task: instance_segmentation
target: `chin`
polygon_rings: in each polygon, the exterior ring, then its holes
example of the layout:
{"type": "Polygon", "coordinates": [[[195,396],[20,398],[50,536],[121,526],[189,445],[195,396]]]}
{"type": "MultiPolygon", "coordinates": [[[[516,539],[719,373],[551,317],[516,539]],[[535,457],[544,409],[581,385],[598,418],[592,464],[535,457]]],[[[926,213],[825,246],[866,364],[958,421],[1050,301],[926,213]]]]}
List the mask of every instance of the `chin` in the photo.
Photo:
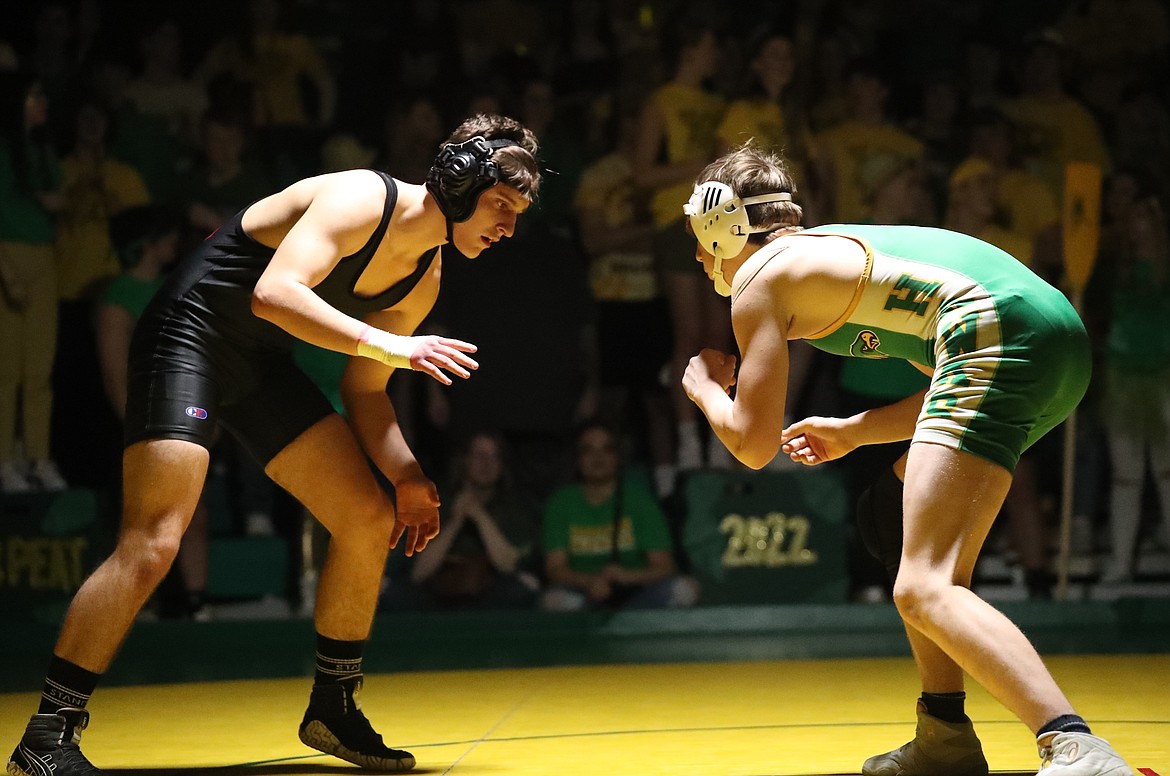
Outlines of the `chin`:
{"type": "Polygon", "coordinates": [[[473,244],[462,246],[455,244],[456,250],[466,258],[473,259],[479,256],[484,251],[485,247],[477,243],[473,243],[473,244]]]}

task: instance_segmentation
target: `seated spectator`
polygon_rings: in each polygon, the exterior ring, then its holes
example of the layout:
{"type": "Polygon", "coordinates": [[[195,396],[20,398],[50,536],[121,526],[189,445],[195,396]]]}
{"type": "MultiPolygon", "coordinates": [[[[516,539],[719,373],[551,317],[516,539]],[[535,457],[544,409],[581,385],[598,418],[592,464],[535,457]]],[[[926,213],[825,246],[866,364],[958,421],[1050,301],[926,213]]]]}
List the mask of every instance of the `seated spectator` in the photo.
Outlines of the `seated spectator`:
{"type": "Polygon", "coordinates": [[[544,610],[563,611],[590,608],[655,608],[691,606],[699,595],[696,581],[677,574],[669,529],[663,512],[647,486],[621,472],[616,436],[607,426],[596,422],[587,424],[578,435],[578,465],[580,482],[556,490],[547,501],[544,514],[545,571],[551,587],[541,599],[544,610]]]}
{"type": "Polygon", "coordinates": [[[480,431],[469,438],[454,465],[454,495],[443,499],[442,513],[443,531],[412,562],[408,585],[397,585],[393,582],[382,602],[385,608],[471,608],[482,609],[533,608],[540,586],[536,573],[536,510],[512,485],[510,468],[506,464],[503,437],[480,431]]]}

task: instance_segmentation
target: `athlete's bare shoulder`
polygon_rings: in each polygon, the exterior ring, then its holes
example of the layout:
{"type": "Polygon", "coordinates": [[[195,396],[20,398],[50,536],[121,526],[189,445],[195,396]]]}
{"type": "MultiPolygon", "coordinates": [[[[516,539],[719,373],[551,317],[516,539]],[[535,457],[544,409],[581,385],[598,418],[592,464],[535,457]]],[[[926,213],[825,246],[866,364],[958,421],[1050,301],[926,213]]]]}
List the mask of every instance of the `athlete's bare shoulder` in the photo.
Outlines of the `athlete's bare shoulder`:
{"type": "Polygon", "coordinates": [[[818,279],[829,280],[851,284],[857,282],[865,271],[867,260],[866,248],[855,239],[839,235],[816,233],[793,232],[781,236],[772,242],[778,243],[777,250],[783,249],[785,259],[783,266],[786,280],[796,282],[818,279]]]}
{"type": "Polygon", "coordinates": [[[865,269],[866,259],[865,249],[854,240],[836,236],[791,232],[776,236],[747,260],[736,274],[734,299],[760,294],[766,294],[775,313],[785,317],[790,338],[801,338],[821,329],[835,318],[850,302],[865,269]]]}
{"type": "Polygon", "coordinates": [[[323,211],[330,220],[335,220],[340,227],[349,224],[359,228],[371,220],[380,220],[388,193],[385,181],[375,171],[362,169],[325,174],[304,180],[305,190],[298,196],[311,198],[307,205],[323,211]]]}
{"type": "Polygon", "coordinates": [[[272,245],[278,244],[293,226],[304,219],[326,231],[337,233],[352,231],[369,233],[372,224],[376,224],[383,214],[387,192],[385,183],[380,176],[371,170],[350,170],[304,178],[250,206],[244,214],[242,224],[245,231],[260,242],[272,245]]]}

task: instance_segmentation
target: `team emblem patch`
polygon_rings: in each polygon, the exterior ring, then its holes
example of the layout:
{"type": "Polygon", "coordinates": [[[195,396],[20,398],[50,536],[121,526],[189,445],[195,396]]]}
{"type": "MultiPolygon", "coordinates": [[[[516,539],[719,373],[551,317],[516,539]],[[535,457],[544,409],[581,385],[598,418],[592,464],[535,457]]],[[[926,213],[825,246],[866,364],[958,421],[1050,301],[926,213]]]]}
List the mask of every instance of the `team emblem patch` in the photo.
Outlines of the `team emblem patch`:
{"type": "Polygon", "coordinates": [[[871,330],[866,329],[859,332],[853,343],[850,345],[850,355],[858,357],[884,359],[890,356],[880,351],[881,341],[877,334],[871,330]]]}
{"type": "Polygon", "coordinates": [[[206,410],[200,407],[192,406],[185,407],[185,414],[193,418],[203,420],[207,418],[208,414],[206,410]]]}

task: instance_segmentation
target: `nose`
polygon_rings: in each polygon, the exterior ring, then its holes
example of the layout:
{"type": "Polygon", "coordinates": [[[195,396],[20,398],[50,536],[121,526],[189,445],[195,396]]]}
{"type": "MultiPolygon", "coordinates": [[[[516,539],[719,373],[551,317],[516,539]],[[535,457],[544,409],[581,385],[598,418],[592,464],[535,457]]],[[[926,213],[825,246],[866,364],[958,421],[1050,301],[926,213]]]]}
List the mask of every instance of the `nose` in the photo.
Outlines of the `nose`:
{"type": "Polygon", "coordinates": [[[512,213],[504,216],[502,220],[497,224],[497,228],[501,236],[509,238],[513,236],[517,218],[516,214],[512,213]]]}

